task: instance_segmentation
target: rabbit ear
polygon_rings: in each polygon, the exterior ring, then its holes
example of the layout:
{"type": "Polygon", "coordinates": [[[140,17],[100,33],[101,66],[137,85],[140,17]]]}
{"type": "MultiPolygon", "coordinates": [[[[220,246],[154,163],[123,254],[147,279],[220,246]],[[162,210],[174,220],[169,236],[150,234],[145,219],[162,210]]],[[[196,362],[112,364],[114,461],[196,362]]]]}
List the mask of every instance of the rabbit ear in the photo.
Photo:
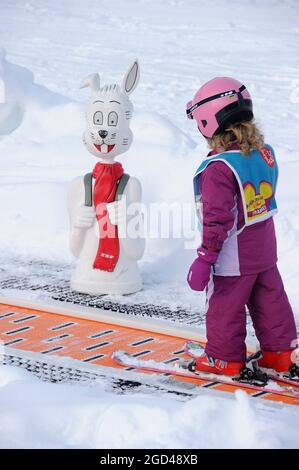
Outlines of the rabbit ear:
{"type": "Polygon", "coordinates": [[[94,73],[89,75],[82,80],[80,84],[80,88],[84,88],[90,86],[93,94],[97,93],[100,89],[100,78],[98,73],[94,73]]]}
{"type": "Polygon", "coordinates": [[[122,87],[123,91],[127,94],[131,94],[134,91],[138,84],[140,75],[140,69],[138,60],[136,59],[126,74],[124,78],[122,87]]]}

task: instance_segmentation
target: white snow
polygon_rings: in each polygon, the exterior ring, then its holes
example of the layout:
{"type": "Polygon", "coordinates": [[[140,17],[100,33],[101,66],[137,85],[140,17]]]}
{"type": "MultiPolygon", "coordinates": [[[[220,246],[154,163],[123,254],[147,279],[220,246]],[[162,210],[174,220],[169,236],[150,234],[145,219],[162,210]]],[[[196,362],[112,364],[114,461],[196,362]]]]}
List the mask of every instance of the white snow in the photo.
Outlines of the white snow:
{"type": "MultiPolygon", "coordinates": [[[[245,82],[253,96],[256,115],[270,144],[275,148],[280,166],[278,201],[280,211],[276,219],[280,267],[298,322],[299,318],[299,205],[298,164],[299,100],[298,24],[299,5],[296,0],[272,0],[244,2],[240,0],[163,0],[102,0],[101,5],[95,0],[27,0],[2,0],[0,12],[0,131],[0,220],[0,255],[45,259],[62,262],[72,261],[68,245],[68,224],[65,200],[68,183],[75,176],[90,171],[96,161],[84,148],[81,138],[84,128],[84,105],[87,100],[86,92],[78,90],[80,79],[99,70],[103,82],[119,81],[133,59],[138,56],[141,64],[141,82],[132,98],[135,108],[132,125],[135,138],[131,150],[120,158],[127,172],[139,177],[143,185],[145,203],[166,201],[190,203],[192,199],[192,176],[206,148],[193,123],[185,119],[185,105],[202,82],[216,75],[232,75],[245,82]]],[[[271,414],[239,393],[233,401],[204,397],[183,404],[165,398],[121,397],[86,389],[72,389],[70,401],[68,387],[41,384],[19,372],[2,370],[1,393],[0,445],[14,446],[109,446],[261,447],[298,446],[298,428],[296,411],[287,409],[271,414]],[[149,414],[155,412],[159,430],[149,427],[149,414]],[[58,407],[57,416],[53,414],[53,406],[58,407]],[[25,392],[19,395],[20,384],[25,392]]],[[[175,302],[203,305],[203,297],[189,291],[185,281],[187,267],[194,255],[194,251],[184,249],[184,239],[158,239],[148,239],[142,267],[146,289],[135,297],[149,300],[163,298],[175,302]]]]}
{"type": "Polygon", "coordinates": [[[57,385],[41,382],[19,369],[1,366],[0,371],[0,448],[161,448],[293,448],[298,446],[299,436],[298,420],[299,412],[292,407],[284,407],[278,413],[255,399],[250,399],[244,392],[238,391],[232,400],[208,395],[200,396],[188,401],[179,401],[172,397],[166,396],[154,397],[146,394],[116,395],[106,392],[100,384],[90,387],[83,386],[57,385]]]}

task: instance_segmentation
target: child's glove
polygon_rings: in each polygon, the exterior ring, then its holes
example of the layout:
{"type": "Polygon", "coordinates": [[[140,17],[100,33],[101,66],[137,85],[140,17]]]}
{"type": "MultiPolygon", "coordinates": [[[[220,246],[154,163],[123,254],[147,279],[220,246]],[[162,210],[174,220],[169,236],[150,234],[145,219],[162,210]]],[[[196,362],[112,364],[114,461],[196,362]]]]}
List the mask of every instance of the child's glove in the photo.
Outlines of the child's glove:
{"type": "Polygon", "coordinates": [[[194,261],[190,267],[187,279],[187,281],[191,289],[197,291],[203,291],[208,284],[210,276],[211,271],[211,267],[216,261],[220,252],[214,252],[207,249],[201,246],[197,249],[198,258],[194,261]]]}

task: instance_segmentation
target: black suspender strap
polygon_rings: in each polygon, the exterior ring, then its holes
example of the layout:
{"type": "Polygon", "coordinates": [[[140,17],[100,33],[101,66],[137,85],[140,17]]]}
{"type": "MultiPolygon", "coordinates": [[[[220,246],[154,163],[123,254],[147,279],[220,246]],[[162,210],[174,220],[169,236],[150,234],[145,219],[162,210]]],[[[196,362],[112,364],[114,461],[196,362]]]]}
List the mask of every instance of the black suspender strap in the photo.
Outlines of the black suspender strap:
{"type": "MultiPolygon", "coordinates": [[[[93,205],[93,196],[92,173],[88,173],[84,175],[84,180],[85,202],[85,206],[92,207],[93,205]]],[[[117,188],[115,199],[116,201],[120,200],[122,195],[123,195],[125,188],[130,177],[128,174],[124,173],[120,179],[117,188]]]]}
{"type": "Polygon", "coordinates": [[[85,206],[91,207],[93,205],[92,188],[92,173],[86,173],[84,177],[84,181],[85,199],[85,206]]]}
{"type": "Polygon", "coordinates": [[[118,184],[116,193],[115,200],[118,201],[120,200],[122,195],[123,195],[125,188],[130,177],[128,174],[124,173],[121,178],[118,184]]]}

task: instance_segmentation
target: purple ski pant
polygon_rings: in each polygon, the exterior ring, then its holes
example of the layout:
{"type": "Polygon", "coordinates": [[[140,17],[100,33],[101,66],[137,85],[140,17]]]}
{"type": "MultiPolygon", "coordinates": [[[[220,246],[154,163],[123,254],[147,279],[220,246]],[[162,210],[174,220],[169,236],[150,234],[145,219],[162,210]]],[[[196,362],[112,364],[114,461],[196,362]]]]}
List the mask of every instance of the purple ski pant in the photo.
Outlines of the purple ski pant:
{"type": "Polygon", "coordinates": [[[221,360],[235,362],[243,362],[246,357],[246,347],[245,343],[246,333],[246,317],[245,304],[248,308],[253,322],[256,335],[260,343],[261,349],[267,351],[282,351],[296,348],[296,328],[293,313],[285,291],[281,277],[276,265],[268,270],[257,274],[225,277],[227,276],[211,276],[210,282],[207,289],[207,307],[206,318],[207,342],[205,350],[208,355],[221,360]]]}

